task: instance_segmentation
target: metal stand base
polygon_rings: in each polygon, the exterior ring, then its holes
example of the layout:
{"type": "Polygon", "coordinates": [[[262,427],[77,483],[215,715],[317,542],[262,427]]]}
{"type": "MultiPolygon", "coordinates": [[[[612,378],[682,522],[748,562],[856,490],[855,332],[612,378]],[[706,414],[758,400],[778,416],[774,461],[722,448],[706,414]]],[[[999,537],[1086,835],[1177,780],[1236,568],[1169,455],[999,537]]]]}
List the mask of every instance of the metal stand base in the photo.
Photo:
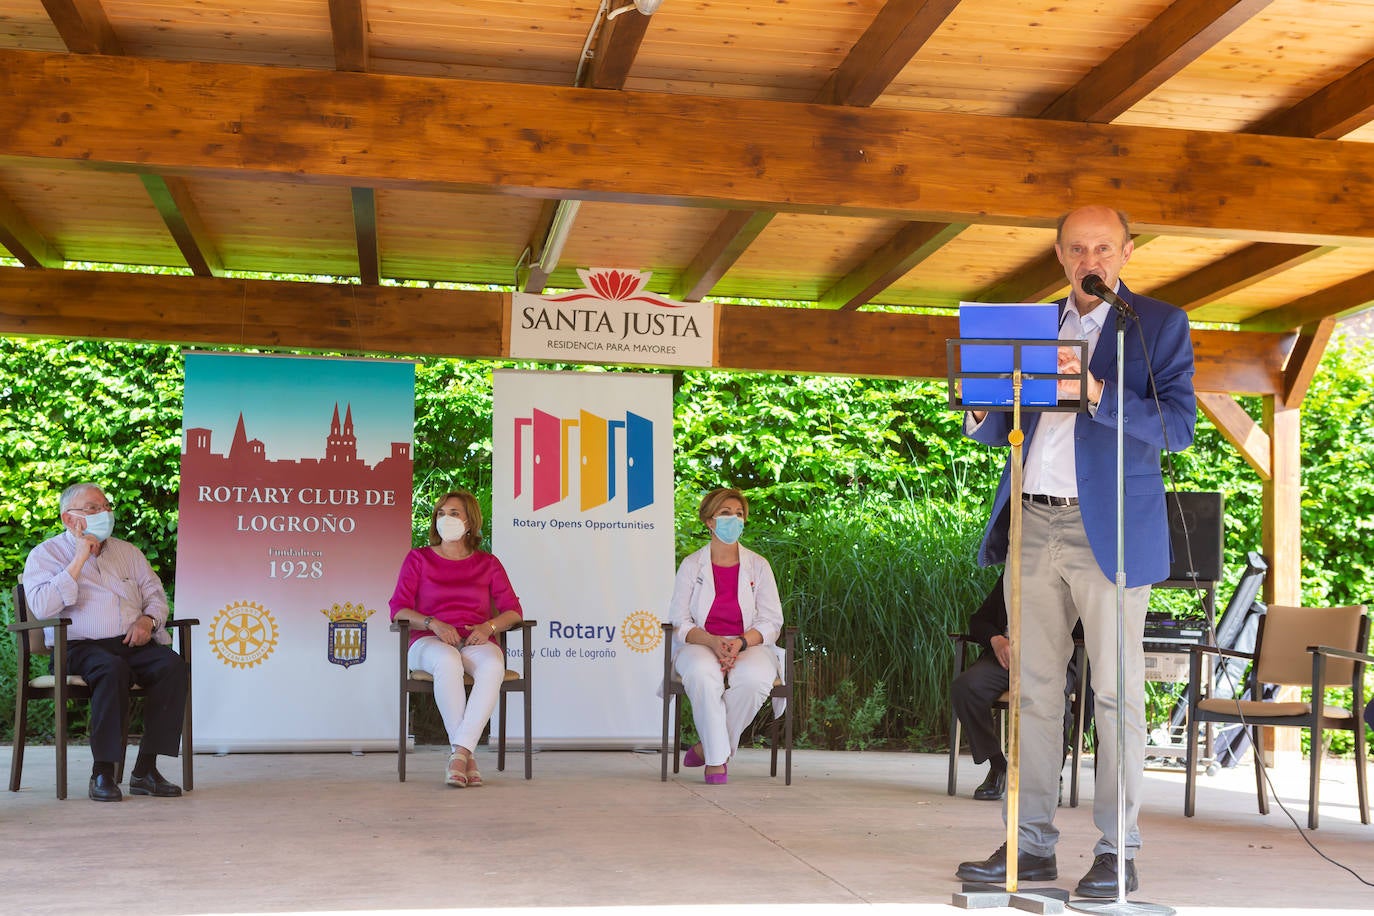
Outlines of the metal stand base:
{"type": "Polygon", "coordinates": [[[1114,900],[1103,900],[1101,901],[1075,901],[1069,904],[1070,909],[1081,912],[1104,914],[1114,914],[1114,916],[1173,916],[1176,912],[1173,908],[1160,904],[1114,900]]]}
{"type": "Polygon", "coordinates": [[[965,909],[988,909],[1009,907],[1032,913],[1045,914],[1062,914],[1069,897],[1068,892],[1054,887],[1038,888],[1032,891],[1010,892],[996,885],[977,883],[963,883],[961,892],[953,894],[952,906],[965,909]]]}

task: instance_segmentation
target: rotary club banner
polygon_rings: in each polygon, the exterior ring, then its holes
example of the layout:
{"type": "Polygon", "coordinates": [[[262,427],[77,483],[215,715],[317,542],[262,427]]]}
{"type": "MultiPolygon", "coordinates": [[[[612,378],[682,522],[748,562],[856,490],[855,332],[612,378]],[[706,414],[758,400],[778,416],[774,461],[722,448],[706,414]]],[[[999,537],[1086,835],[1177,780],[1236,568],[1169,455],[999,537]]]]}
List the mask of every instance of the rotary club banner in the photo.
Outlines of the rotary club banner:
{"type": "Polygon", "coordinates": [[[414,364],[398,362],[224,354],[187,353],[185,360],[185,395],[175,603],[179,615],[198,617],[193,654],[195,670],[194,751],[220,752],[278,750],[394,749],[399,724],[397,699],[398,639],[390,630],[388,603],[402,558],[411,545],[414,364]]]}
{"type": "Polygon", "coordinates": [[[539,621],[533,637],[534,739],[545,746],[657,746],[661,724],[661,701],[655,692],[662,677],[662,629],[674,580],[672,389],[670,375],[524,371],[494,372],[492,537],[494,550],[507,569],[528,618],[539,621]]]}

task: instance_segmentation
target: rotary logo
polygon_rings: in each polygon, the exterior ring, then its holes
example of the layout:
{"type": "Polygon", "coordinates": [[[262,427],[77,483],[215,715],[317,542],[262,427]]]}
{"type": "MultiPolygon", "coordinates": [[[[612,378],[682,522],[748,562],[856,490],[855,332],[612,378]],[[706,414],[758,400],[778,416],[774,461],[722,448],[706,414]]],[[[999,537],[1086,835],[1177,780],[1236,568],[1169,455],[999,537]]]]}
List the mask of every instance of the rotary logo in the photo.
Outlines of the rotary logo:
{"type": "Polygon", "coordinates": [[[652,652],[660,646],[663,636],[662,623],[655,614],[645,611],[635,611],[625,618],[621,626],[622,639],[626,646],[635,652],[644,653],[652,652]]]}
{"type": "Polygon", "coordinates": [[[217,613],[210,627],[209,642],[212,649],[225,664],[238,668],[247,668],[262,663],[277,648],[278,626],[271,612],[255,602],[235,602],[217,613]]]}
{"type": "Polygon", "coordinates": [[[320,612],[329,618],[327,657],[329,662],[347,668],[365,661],[367,645],[367,618],[375,613],[375,609],[368,609],[361,603],[346,602],[342,605],[336,603],[330,608],[322,608],[320,612]]]}

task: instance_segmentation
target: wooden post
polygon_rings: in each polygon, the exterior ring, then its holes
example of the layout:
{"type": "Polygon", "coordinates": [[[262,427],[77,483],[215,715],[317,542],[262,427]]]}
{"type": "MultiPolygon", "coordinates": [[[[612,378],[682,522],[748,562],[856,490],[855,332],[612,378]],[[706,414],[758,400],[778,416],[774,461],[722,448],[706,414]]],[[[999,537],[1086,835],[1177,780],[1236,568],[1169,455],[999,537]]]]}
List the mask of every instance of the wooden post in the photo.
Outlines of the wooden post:
{"type": "MultiPolygon", "coordinates": [[[[1263,483],[1263,552],[1270,564],[1265,586],[1266,603],[1298,606],[1301,602],[1301,496],[1300,408],[1286,406],[1277,396],[1264,397],[1264,427],[1269,436],[1271,477],[1263,483]]],[[[1263,740],[1266,762],[1273,764],[1283,757],[1291,757],[1300,753],[1300,731],[1293,729],[1268,729],[1263,740]]],[[[1280,699],[1298,700],[1296,689],[1280,693],[1280,699]]]]}

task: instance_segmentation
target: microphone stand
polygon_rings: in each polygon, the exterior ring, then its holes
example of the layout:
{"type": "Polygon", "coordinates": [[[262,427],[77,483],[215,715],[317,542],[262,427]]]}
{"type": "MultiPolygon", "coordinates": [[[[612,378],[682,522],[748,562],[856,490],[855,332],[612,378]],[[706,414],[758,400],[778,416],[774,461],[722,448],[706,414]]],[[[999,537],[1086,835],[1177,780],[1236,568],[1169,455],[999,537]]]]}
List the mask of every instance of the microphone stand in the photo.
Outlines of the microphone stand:
{"type": "Polygon", "coordinates": [[[1126,896],[1125,804],[1125,733],[1122,714],[1125,696],[1125,593],[1126,587],[1124,501],[1124,352],[1125,330],[1128,317],[1135,318],[1133,310],[1113,294],[1107,299],[1112,303],[1115,316],[1117,379],[1116,402],[1116,591],[1117,626],[1116,715],[1117,756],[1116,781],[1116,823],[1117,895],[1114,901],[1076,901],[1068,904],[1071,909],[1082,912],[1131,916],[1174,916],[1176,910],[1165,905],[1149,903],[1128,903],[1126,896]]]}

